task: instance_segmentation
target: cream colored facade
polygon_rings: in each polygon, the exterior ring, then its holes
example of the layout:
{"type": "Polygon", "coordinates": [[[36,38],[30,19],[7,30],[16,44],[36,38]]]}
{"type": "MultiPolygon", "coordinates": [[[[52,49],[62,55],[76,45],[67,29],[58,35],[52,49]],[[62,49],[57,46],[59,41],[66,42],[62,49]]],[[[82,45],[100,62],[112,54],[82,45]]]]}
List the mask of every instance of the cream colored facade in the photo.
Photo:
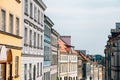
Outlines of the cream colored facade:
{"type": "Polygon", "coordinates": [[[68,54],[68,67],[69,71],[68,69],[68,74],[69,80],[77,80],[77,53],[73,53],[75,52],[73,50],[72,52],[68,54]]]}
{"type": "Polygon", "coordinates": [[[65,53],[61,53],[60,57],[59,66],[59,71],[60,75],[59,73],[60,79],[61,80],[67,80],[65,79],[73,80],[77,80],[77,55],[73,53],[69,53],[71,54],[67,53],[63,54],[65,53]]]}
{"type": "Polygon", "coordinates": [[[59,46],[58,61],[58,67],[59,79],[62,80],[77,80],[77,52],[74,50],[73,50],[72,46],[71,46],[66,43],[61,39],[58,40],[59,46]]]}
{"type": "Polygon", "coordinates": [[[21,33],[22,28],[21,24],[23,23],[21,23],[22,17],[22,4],[20,0],[0,0],[0,49],[1,47],[0,52],[0,80],[20,80],[20,73],[21,57],[22,41],[22,31],[21,33]]]}
{"type": "MultiPolygon", "coordinates": [[[[94,64],[94,62],[91,66],[91,74],[92,80],[102,80],[102,65],[94,64]]],[[[89,80],[89,79],[88,78],[88,80],[89,80]]]]}

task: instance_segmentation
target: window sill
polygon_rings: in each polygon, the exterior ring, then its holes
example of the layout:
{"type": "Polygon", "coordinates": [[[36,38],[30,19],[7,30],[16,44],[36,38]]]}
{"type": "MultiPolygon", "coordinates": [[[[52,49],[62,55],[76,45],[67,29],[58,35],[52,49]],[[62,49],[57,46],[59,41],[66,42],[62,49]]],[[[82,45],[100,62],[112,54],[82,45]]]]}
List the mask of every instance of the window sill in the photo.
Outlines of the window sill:
{"type": "Polygon", "coordinates": [[[30,45],[28,46],[32,48],[32,45],[30,45]]]}
{"type": "Polygon", "coordinates": [[[27,16],[29,16],[28,13],[25,12],[24,14],[27,16]]]}
{"type": "Polygon", "coordinates": [[[34,48],[37,48],[35,45],[34,48]]]}
{"type": "Polygon", "coordinates": [[[40,25],[40,22],[37,23],[40,25]]]}
{"type": "Polygon", "coordinates": [[[2,31],[0,29],[0,33],[12,36],[17,38],[22,39],[22,37],[11,33],[2,31]]]}
{"type": "Polygon", "coordinates": [[[20,5],[21,1],[19,0],[16,0],[20,5]]]}
{"type": "Polygon", "coordinates": [[[34,19],[35,22],[38,22],[36,21],[38,20],[34,19]]]}
{"type": "Polygon", "coordinates": [[[42,26],[43,28],[43,24],[39,24],[42,26]]]}
{"type": "Polygon", "coordinates": [[[24,46],[28,46],[29,45],[25,43],[24,46]]]}
{"type": "Polygon", "coordinates": [[[15,78],[18,78],[19,76],[20,75],[15,75],[14,79],[15,78]]]}
{"type": "Polygon", "coordinates": [[[43,50],[43,48],[40,49],[43,50]]]}
{"type": "Polygon", "coordinates": [[[30,16],[31,19],[34,19],[32,18],[34,17],[30,16]]]}

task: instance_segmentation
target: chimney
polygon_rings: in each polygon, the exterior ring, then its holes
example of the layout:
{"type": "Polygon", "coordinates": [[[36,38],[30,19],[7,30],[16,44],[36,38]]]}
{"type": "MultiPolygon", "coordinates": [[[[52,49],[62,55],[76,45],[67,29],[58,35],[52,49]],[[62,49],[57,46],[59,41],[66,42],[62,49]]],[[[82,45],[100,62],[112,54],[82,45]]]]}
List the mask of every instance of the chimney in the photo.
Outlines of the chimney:
{"type": "Polygon", "coordinates": [[[116,29],[120,29],[120,23],[116,23],[116,29]]]}
{"type": "Polygon", "coordinates": [[[69,45],[71,45],[71,36],[60,36],[61,39],[69,45]]]}

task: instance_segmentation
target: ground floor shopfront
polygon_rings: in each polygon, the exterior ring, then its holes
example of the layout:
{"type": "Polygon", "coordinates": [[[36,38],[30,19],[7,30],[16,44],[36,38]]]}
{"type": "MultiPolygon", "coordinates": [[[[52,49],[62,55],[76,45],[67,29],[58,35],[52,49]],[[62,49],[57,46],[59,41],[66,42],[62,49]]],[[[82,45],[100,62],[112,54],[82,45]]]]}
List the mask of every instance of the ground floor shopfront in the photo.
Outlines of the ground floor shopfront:
{"type": "Polygon", "coordinates": [[[21,53],[21,50],[16,49],[12,49],[11,47],[7,45],[7,46],[0,45],[0,80],[20,80],[20,63],[21,59],[20,61],[21,57],[20,58],[21,54],[20,56],[21,53]]]}

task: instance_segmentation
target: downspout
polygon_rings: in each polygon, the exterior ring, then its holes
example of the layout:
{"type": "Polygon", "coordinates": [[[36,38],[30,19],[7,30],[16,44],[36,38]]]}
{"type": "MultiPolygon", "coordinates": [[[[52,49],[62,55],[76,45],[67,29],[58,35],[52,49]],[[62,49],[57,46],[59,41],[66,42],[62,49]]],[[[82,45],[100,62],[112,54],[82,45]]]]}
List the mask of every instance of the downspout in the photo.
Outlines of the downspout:
{"type": "Polygon", "coordinates": [[[119,42],[117,42],[117,72],[118,70],[117,75],[117,80],[119,80],[119,66],[118,68],[119,64],[119,42]]]}
{"type": "Polygon", "coordinates": [[[108,56],[108,80],[111,80],[111,41],[109,45],[108,56]]]}

